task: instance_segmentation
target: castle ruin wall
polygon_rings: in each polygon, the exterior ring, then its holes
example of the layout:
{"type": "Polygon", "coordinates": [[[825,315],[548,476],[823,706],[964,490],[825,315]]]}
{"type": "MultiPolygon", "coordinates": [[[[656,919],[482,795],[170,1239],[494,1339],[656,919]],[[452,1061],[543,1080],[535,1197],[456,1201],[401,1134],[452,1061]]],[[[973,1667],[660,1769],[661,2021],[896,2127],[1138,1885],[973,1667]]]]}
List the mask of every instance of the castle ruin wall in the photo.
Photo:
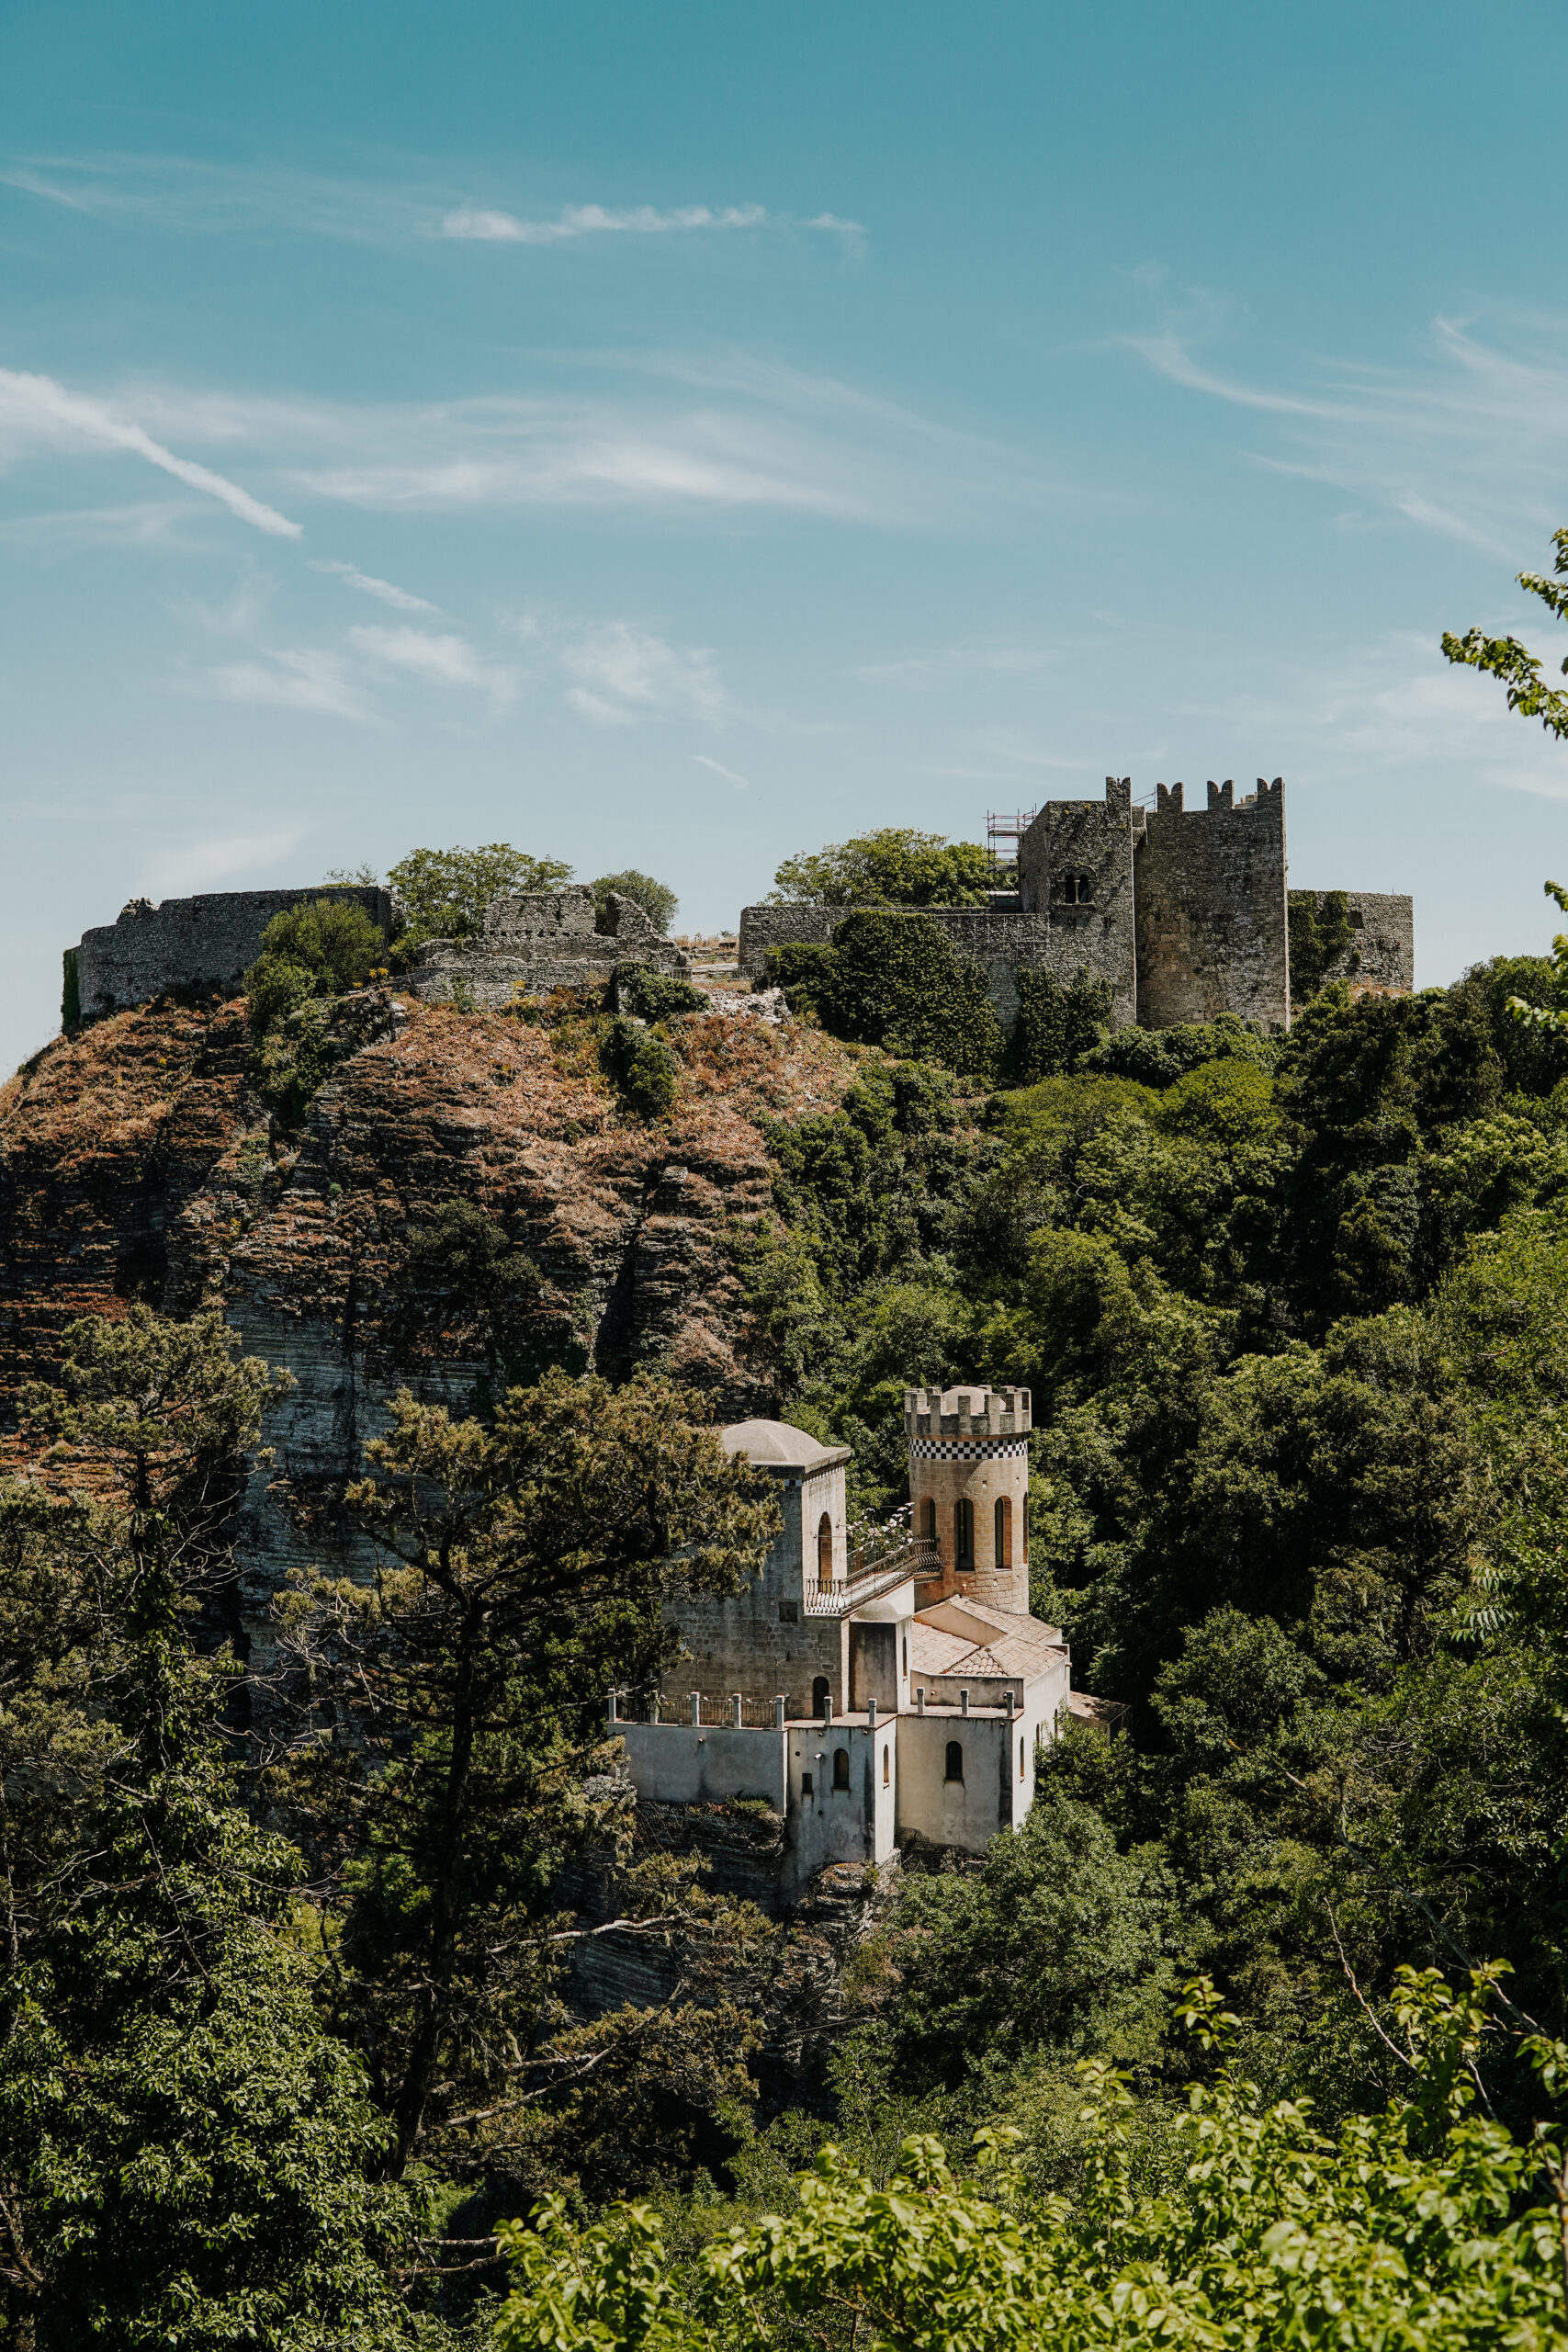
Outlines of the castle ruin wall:
{"type": "MultiPolygon", "coordinates": [[[[1324,981],[1348,979],[1356,993],[1403,994],[1414,989],[1414,899],[1408,895],[1350,891],[1344,894],[1353,940],[1324,973],[1324,981]]],[[[1320,917],[1327,892],[1314,892],[1320,917]]]]}
{"type": "Polygon", "coordinates": [[[325,898],[357,903],[389,936],[396,905],[391,892],[378,886],[322,884],[283,888],[204,894],[154,903],[145,899],[130,901],[114,924],[86,930],[74,952],[83,1017],[96,1018],[155,999],[174,988],[233,987],[261,953],[262,933],[273,917],[302,902],[325,898]]]}
{"type": "Polygon", "coordinates": [[[690,973],[689,958],[670,940],[657,931],[638,901],[610,893],[604,933],[598,930],[595,904],[588,889],[575,887],[555,892],[498,895],[485,906],[482,932],[467,937],[432,939],[423,944],[407,979],[410,992],[427,1001],[467,1002],[479,1009],[502,1008],[519,995],[607,982],[617,963],[639,963],[682,978],[690,973]]]}

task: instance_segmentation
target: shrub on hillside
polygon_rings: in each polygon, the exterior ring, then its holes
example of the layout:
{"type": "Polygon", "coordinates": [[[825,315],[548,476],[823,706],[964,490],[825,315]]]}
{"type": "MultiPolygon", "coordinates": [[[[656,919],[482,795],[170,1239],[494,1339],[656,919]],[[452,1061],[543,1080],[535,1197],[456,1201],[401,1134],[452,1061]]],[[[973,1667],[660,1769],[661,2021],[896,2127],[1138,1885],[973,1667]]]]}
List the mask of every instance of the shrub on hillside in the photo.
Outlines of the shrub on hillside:
{"type": "Polygon", "coordinates": [[[675,1097],[677,1065],[665,1037],[634,1018],[617,1017],[610,1023],[599,1052],[601,1066],[627,1108],[644,1117],[656,1118],[668,1114],[675,1097]]]}
{"type": "Polygon", "coordinates": [[[662,1021],[681,1014],[707,1010],[708,1000],[686,980],[652,967],[627,961],[616,965],[612,975],[612,1001],[617,1013],[633,1015],[647,1021],[662,1021]]]}
{"type": "Polygon", "coordinates": [[[324,898],[301,902],[272,918],[262,935],[262,956],[301,967],[311,975],[320,994],[340,993],[363,982],[371,971],[384,964],[387,944],[383,932],[362,907],[350,900],[324,898]]]}
{"type": "Polygon", "coordinates": [[[1021,970],[1015,976],[1020,1010],[1008,1041],[1007,1077],[1009,1083],[1022,1086],[1076,1070],[1084,1057],[1106,1040],[1111,1008],[1111,984],[1081,968],[1071,981],[1064,982],[1051,972],[1021,970]]]}
{"type": "Polygon", "coordinates": [[[1081,1061],[1082,1069],[1130,1080],[1158,1090],[1172,1085],[1188,1071],[1213,1060],[1237,1057],[1271,1071],[1279,1053],[1278,1043],[1249,1028],[1234,1013],[1221,1013],[1211,1023],[1187,1023],[1157,1030],[1131,1025],[1116,1030],[1081,1061]]]}
{"type": "Polygon", "coordinates": [[[1000,1058],[1004,1040],[981,967],[959,956],[943,927],[921,914],[865,910],[852,914],[835,928],[830,947],[785,946],[770,956],[766,978],[784,988],[793,1010],[813,1012],[829,1032],[849,1041],[881,1046],[895,1053],[942,1063],[959,1073],[989,1076],[1000,1058]]]}

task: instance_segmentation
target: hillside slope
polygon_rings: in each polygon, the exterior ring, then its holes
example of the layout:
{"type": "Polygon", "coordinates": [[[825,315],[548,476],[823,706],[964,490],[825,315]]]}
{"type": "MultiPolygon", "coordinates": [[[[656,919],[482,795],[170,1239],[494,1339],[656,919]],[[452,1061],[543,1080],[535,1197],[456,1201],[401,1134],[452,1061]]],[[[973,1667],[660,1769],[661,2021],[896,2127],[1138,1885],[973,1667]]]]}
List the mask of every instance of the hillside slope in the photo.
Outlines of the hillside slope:
{"type": "Polygon", "coordinates": [[[771,1409],[774,1398],[736,1269],[736,1242],[770,1210],[773,1173],[758,1118],[795,1120],[834,1106],[868,1057],[815,1032],[739,1010],[689,1020],[674,1032],[681,1075],[671,1116],[655,1124],[625,1113],[598,1065],[596,1031],[581,1017],[537,1023],[503,1012],[462,1013],[367,989],[338,1003],[332,1031],[342,1058],[290,1131],[254,1091],[242,1003],[163,1004],[117,1015],[49,1046],[0,1092],[0,1423],[14,1455],[18,1384],[51,1371],[66,1322],[141,1299],[166,1314],[220,1305],[249,1349],[291,1370],[297,1384],[270,1427],[278,1463],[252,1487],[245,1553],[253,1576],[270,1585],[307,1541],[310,1557],[333,1548],[330,1499],[378,1422],[380,1400],[400,1383],[466,1407],[480,1383],[524,1375],[552,1361],[621,1376],[655,1364],[705,1392],[724,1419],[771,1409]],[[425,1266],[411,1275],[410,1243],[457,1201],[483,1211],[506,1250],[525,1252],[539,1278],[502,1332],[425,1266]],[[292,1489],[287,1520],[268,1488],[281,1477],[292,1489]]]}

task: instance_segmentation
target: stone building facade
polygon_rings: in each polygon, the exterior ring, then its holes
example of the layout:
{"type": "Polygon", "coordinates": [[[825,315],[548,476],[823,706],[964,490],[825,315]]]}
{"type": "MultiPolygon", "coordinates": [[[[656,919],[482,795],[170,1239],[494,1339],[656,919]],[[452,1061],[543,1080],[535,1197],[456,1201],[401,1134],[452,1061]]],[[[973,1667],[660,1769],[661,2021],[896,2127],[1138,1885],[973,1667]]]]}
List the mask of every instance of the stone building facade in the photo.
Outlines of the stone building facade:
{"type": "Polygon", "coordinates": [[[1028,1390],[973,1388],[906,1394],[913,1531],[851,1550],[845,1510],[846,1449],[827,1447],[788,1424],[756,1419],[728,1428],[721,1442],[776,1480],[781,1530],[747,1587],[729,1598],[686,1597],[669,1610],[682,1645],[680,1694],[623,1693],[611,1698],[609,1715],[640,1798],[679,1805],[762,1796],[785,1821],[782,1889],[787,1899],[829,1862],[881,1860],[917,1839],[976,1852],[1023,1818],[1032,1800],[1037,1759],[1070,1706],[1070,1657],[1059,1631],[1029,1615],[1027,1559],[1028,1390]]]}
{"type": "MultiPolygon", "coordinates": [[[[957,951],[986,968],[994,1003],[1005,1022],[1017,1012],[1017,973],[1043,970],[1066,982],[1084,971],[1109,983],[1113,1025],[1161,1027],[1229,1012],[1270,1032],[1284,1030],[1291,1017],[1284,782],[1259,778],[1254,792],[1236,797],[1233,781],[1208,785],[1205,807],[1187,808],[1183,785],[1156,785],[1154,807],[1134,805],[1131,778],[1107,777],[1102,800],[1052,801],[1040,810],[1019,842],[1017,892],[993,895],[988,909],[921,909],[947,931],[957,951]]],[[[1349,906],[1360,910],[1367,940],[1358,966],[1351,949],[1329,975],[1399,993],[1414,987],[1412,901],[1406,897],[1352,893],[1349,906]]],[[[828,943],[846,909],[786,903],[744,909],[739,953],[742,970],[758,978],[773,948],[792,940],[828,943]]]]}

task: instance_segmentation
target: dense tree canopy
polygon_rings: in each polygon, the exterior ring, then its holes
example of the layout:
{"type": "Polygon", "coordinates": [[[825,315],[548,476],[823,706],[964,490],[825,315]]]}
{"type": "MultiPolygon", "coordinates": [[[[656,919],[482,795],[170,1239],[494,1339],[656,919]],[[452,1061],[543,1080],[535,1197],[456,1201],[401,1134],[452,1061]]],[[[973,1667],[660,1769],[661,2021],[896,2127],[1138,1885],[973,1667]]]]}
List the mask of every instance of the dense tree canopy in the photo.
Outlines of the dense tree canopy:
{"type": "Polygon", "coordinates": [[[886,906],[981,905],[993,882],[988,854],[980,844],[950,842],[945,837],[907,828],[885,827],[844,842],[786,859],[776,871],[774,901],[803,901],[839,906],[886,906]]]}

